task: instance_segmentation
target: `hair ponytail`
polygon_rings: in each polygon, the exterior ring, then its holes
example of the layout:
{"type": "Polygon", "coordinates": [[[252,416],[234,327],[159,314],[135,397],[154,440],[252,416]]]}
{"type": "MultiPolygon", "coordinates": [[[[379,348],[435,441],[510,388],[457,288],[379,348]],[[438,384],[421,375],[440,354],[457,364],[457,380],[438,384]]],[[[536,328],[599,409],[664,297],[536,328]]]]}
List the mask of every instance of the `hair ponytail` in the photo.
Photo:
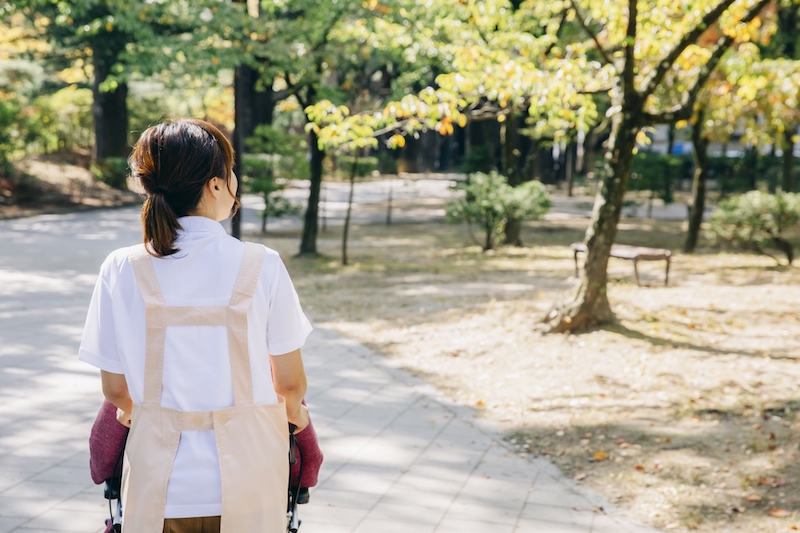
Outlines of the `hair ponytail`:
{"type": "Polygon", "coordinates": [[[174,244],[178,230],[182,228],[172,207],[167,200],[165,195],[161,193],[149,194],[143,206],[142,213],[142,223],[144,231],[144,239],[145,245],[150,247],[150,253],[160,257],[172,255],[178,251],[174,244]]]}
{"type": "Polygon", "coordinates": [[[179,250],[173,245],[181,227],[178,218],[192,213],[201,201],[205,184],[215,177],[225,180],[230,191],[233,162],[233,150],[231,144],[218,128],[201,120],[185,119],[172,122],[161,123],[144,131],[135,145],[129,161],[133,176],[148,194],[142,209],[142,222],[145,246],[150,254],[160,257],[172,255],[179,250]]]}

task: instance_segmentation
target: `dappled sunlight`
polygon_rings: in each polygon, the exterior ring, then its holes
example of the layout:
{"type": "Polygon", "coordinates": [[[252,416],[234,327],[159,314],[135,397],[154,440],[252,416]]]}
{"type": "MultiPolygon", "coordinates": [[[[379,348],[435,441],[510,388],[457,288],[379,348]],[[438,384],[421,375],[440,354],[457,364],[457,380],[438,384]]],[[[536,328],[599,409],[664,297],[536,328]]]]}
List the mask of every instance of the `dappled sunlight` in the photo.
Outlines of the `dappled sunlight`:
{"type": "Polygon", "coordinates": [[[609,264],[609,295],[619,323],[577,334],[541,336],[536,326],[549,307],[575,285],[573,256],[567,245],[582,237],[580,230],[560,221],[527,223],[522,238],[529,248],[503,248],[486,254],[471,244],[458,227],[435,225],[422,238],[411,237],[407,228],[355,227],[351,255],[360,266],[336,266],[334,248],[324,275],[318,274],[305,259],[287,261],[302,298],[314,318],[390,357],[391,361],[425,378],[458,403],[478,409],[483,416],[507,428],[519,453],[552,459],[565,474],[610,496],[644,521],[665,527],[736,528],[751,533],[773,507],[797,508],[790,489],[800,481],[797,456],[800,367],[800,315],[796,311],[800,274],[793,269],[776,268],[771,258],[745,253],[701,253],[690,257],[679,252],[682,240],[679,222],[629,220],[620,232],[618,240],[627,244],[664,246],[674,250],[669,287],[663,287],[663,263],[640,264],[641,288],[634,284],[632,264],[614,259],[609,264]],[[392,244],[381,249],[381,238],[392,244]]]}

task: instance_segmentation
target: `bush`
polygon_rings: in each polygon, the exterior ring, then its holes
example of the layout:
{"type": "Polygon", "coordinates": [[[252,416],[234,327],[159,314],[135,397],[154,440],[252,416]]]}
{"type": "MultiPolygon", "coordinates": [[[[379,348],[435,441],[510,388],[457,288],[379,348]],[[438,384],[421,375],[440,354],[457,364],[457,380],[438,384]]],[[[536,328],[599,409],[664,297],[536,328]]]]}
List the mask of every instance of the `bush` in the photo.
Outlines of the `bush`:
{"type": "Polygon", "coordinates": [[[12,97],[6,99],[0,98],[0,175],[10,175],[14,172],[12,162],[22,157],[26,152],[27,147],[36,140],[35,127],[20,100],[12,97]]]}
{"type": "Polygon", "coordinates": [[[800,222],[800,194],[790,193],[769,194],[761,191],[751,191],[745,194],[729,198],[719,203],[712,214],[710,226],[711,237],[717,241],[724,241],[733,245],[769,255],[764,248],[776,248],[785,254],[790,265],[793,260],[793,245],[781,236],[784,231],[800,222]]]}
{"type": "Polygon", "coordinates": [[[545,187],[541,182],[535,181],[526,182],[516,187],[509,186],[506,178],[495,171],[488,174],[476,173],[471,175],[466,183],[457,185],[456,189],[464,191],[464,197],[449,202],[446,209],[446,216],[449,222],[462,222],[478,224],[486,234],[482,244],[471,235],[473,239],[485,250],[492,249],[502,234],[509,219],[515,219],[520,221],[540,219],[546,214],[551,204],[545,187]]]}
{"type": "Polygon", "coordinates": [[[94,128],[92,112],[93,97],[91,89],[80,89],[75,84],[48,95],[40,96],[34,100],[34,106],[37,110],[35,116],[41,151],[48,152],[58,151],[74,152],[79,151],[90,152],[94,144],[94,128]]]}
{"type": "Polygon", "coordinates": [[[654,196],[660,198],[666,203],[671,203],[673,199],[673,193],[676,183],[685,178],[691,178],[693,162],[691,156],[666,155],[653,152],[641,151],[634,156],[631,167],[631,173],[628,188],[630,190],[650,190],[654,196]]]}
{"type": "Polygon", "coordinates": [[[397,157],[391,151],[381,151],[377,153],[377,168],[380,174],[387,175],[397,174],[399,162],[397,157]]]}
{"type": "Polygon", "coordinates": [[[353,164],[356,163],[356,168],[355,177],[361,177],[370,176],[374,171],[378,170],[379,162],[377,157],[356,157],[348,155],[343,155],[336,158],[337,174],[341,176],[349,179],[353,169],[353,164]]]}
{"type": "Polygon", "coordinates": [[[470,147],[461,160],[457,168],[458,171],[466,174],[477,173],[486,173],[490,172],[496,168],[496,161],[490,146],[486,145],[476,145],[470,147]]]}
{"type": "Polygon", "coordinates": [[[265,208],[262,212],[262,234],[266,234],[268,218],[298,213],[300,209],[278,194],[286,187],[282,180],[308,176],[308,163],[305,157],[307,146],[304,136],[287,132],[269,125],[262,125],[257,128],[253,137],[247,140],[247,146],[252,150],[262,152],[253,154],[244,153],[242,159],[243,171],[242,179],[245,186],[251,193],[260,193],[265,202],[265,208]]]}
{"type": "Polygon", "coordinates": [[[120,157],[110,157],[102,160],[98,160],[91,163],[90,170],[95,178],[113,188],[121,190],[127,190],[127,178],[130,173],[127,159],[120,157]]]}

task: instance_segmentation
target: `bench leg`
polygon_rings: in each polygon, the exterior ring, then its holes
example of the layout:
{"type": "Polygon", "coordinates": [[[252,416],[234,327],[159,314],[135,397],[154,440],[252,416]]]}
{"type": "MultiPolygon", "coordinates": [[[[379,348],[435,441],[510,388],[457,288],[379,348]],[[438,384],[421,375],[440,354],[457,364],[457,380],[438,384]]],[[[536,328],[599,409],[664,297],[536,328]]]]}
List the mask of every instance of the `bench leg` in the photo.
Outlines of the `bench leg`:
{"type": "Polygon", "coordinates": [[[641,286],[640,285],[637,263],[638,263],[636,259],[633,259],[633,263],[635,279],[637,287],[641,286]]]}
{"type": "Polygon", "coordinates": [[[668,256],[666,259],[665,281],[665,282],[664,286],[667,287],[668,286],[669,276],[670,266],[671,260],[668,256]]]}

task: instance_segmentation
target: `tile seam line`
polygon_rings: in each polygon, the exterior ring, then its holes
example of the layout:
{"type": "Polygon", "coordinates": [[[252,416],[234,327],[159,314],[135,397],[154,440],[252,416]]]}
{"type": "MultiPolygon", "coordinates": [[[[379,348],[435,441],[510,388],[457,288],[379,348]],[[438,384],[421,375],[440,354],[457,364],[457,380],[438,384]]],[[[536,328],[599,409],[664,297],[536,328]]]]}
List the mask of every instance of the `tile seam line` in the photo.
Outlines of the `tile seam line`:
{"type": "MultiPolygon", "coordinates": [[[[456,418],[455,416],[452,416],[439,430],[434,437],[430,439],[428,443],[417,455],[411,463],[409,467],[406,472],[412,467],[416,464],[419,459],[433,444],[444,431],[456,418]]],[[[384,499],[386,492],[396,485],[398,480],[402,475],[396,479],[392,482],[388,489],[384,493],[370,508],[365,516],[354,526],[353,530],[357,529],[360,525],[374,509],[377,505],[381,503],[384,499]]],[[[417,401],[423,400],[425,395],[420,395],[417,401]]],[[[452,504],[452,500],[447,508],[448,510],[452,504]]],[[[463,483],[459,489],[459,494],[462,487],[463,489],[463,483]]],[[[441,520],[437,523],[434,529],[436,528],[441,520]]],[[[481,456],[481,460],[482,459],[486,452],[481,456]]],[[[384,430],[387,428],[385,426],[384,430]]],[[[381,433],[384,431],[382,429],[381,433]]],[[[458,494],[456,492],[456,497],[458,494]]]]}
{"type": "MultiPolygon", "coordinates": [[[[40,513],[35,516],[29,518],[24,522],[15,527],[8,532],[10,533],[24,533],[26,529],[25,526],[37,518],[38,518],[47,512],[54,509],[57,505],[66,500],[62,500],[48,507],[40,513]]],[[[72,495],[73,496],[77,495],[80,491],[72,495]]]]}
{"type": "Polygon", "coordinates": [[[541,473],[541,472],[538,468],[534,468],[535,472],[533,479],[528,488],[528,493],[517,515],[512,532],[516,532],[519,527],[519,524],[523,514],[528,505],[528,498],[536,484],[541,473]]]}
{"type": "MultiPolygon", "coordinates": [[[[320,489],[330,479],[338,473],[343,468],[348,465],[355,456],[386,430],[387,427],[405,413],[401,412],[394,417],[376,434],[370,438],[361,446],[355,450],[353,454],[327,477],[324,483],[320,485],[320,489]]],[[[420,396],[413,401],[408,407],[412,407],[422,400],[423,398],[420,396]]],[[[334,423],[340,419],[341,417],[334,420],[334,423]]]]}
{"type": "Polygon", "coordinates": [[[434,533],[438,530],[449,511],[452,507],[455,501],[461,493],[463,489],[483,462],[490,449],[493,448],[491,444],[485,448],[480,458],[475,465],[470,471],[468,475],[455,494],[439,520],[434,527],[433,532],[434,533]]]}

